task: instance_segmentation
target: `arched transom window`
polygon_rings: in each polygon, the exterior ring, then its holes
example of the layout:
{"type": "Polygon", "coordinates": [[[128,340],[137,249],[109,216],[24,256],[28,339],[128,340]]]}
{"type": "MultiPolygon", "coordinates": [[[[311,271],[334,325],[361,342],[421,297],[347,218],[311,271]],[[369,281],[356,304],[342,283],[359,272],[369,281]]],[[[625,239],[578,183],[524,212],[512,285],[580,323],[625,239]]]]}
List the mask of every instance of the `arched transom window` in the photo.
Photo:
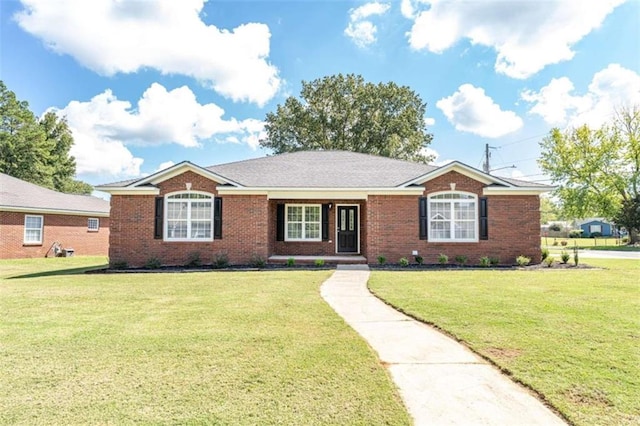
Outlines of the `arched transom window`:
{"type": "Polygon", "coordinates": [[[213,239],[213,196],[210,194],[195,192],[183,192],[165,196],[166,203],[165,210],[165,239],[176,241],[209,241],[213,239]]]}
{"type": "Polygon", "coordinates": [[[429,196],[428,216],[429,220],[429,240],[434,241],[469,242],[478,241],[478,215],[477,198],[475,195],[461,192],[447,192],[445,193],[440,193],[429,196]]]}

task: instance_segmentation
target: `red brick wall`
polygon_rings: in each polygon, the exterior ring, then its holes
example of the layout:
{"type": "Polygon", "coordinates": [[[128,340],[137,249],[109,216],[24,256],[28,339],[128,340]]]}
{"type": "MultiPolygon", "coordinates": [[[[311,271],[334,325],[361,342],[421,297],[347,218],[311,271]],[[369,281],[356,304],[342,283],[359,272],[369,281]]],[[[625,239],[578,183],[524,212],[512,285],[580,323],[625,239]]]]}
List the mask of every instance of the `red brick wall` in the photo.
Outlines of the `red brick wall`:
{"type": "Polygon", "coordinates": [[[53,256],[53,251],[48,252],[54,242],[60,243],[63,248],[73,248],[76,255],[107,255],[109,239],[109,218],[93,216],[77,216],[57,214],[27,214],[30,215],[43,216],[43,243],[35,245],[31,244],[24,244],[24,235],[25,213],[13,212],[0,212],[0,258],[4,259],[17,258],[35,258],[44,257],[47,251],[49,256],[53,256]],[[88,231],[88,217],[94,217],[99,219],[99,228],[98,232],[88,231]]]}
{"type": "MultiPolygon", "coordinates": [[[[468,264],[478,264],[481,256],[498,257],[501,264],[514,264],[517,256],[522,255],[532,258],[533,262],[540,262],[540,228],[539,197],[535,195],[529,196],[496,196],[487,196],[489,239],[471,243],[436,243],[419,239],[418,197],[406,196],[369,196],[367,220],[369,225],[368,248],[366,255],[370,263],[376,263],[378,255],[384,255],[389,263],[397,263],[400,257],[407,257],[410,261],[414,261],[413,250],[417,250],[426,263],[437,263],[437,258],[440,253],[446,254],[452,264],[456,255],[468,256],[468,264]]],[[[466,191],[482,196],[483,184],[456,172],[451,172],[425,183],[425,196],[434,192],[451,190],[450,183],[455,182],[457,191],[466,191]]]]}
{"type": "MultiPolygon", "coordinates": [[[[137,196],[115,195],[111,197],[112,227],[109,256],[112,264],[123,261],[132,267],[144,266],[150,258],[159,258],[164,265],[179,265],[186,264],[193,253],[199,253],[202,263],[209,264],[218,253],[226,253],[231,264],[247,264],[255,254],[266,260],[268,256],[268,201],[266,196],[236,195],[223,197],[222,239],[215,239],[211,242],[166,242],[161,239],[154,239],[154,224],[155,196],[137,196]]],[[[191,172],[187,172],[160,184],[160,195],[164,196],[168,193],[186,190],[186,182],[192,183],[191,190],[207,192],[217,196],[217,183],[191,172]]]]}

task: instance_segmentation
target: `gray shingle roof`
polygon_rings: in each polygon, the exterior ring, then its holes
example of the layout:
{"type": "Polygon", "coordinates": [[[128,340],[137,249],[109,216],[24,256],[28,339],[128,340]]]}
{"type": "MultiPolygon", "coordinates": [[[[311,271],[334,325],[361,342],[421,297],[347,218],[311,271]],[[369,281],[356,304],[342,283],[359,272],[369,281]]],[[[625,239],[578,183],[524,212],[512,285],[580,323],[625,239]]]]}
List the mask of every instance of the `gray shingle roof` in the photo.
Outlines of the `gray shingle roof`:
{"type": "Polygon", "coordinates": [[[46,211],[51,210],[69,212],[91,212],[97,214],[108,214],[110,209],[109,202],[97,197],[86,195],[82,195],[66,194],[52,190],[27,182],[5,174],[0,173],[0,210],[4,208],[32,210],[42,210],[46,211]]]}
{"type": "Polygon", "coordinates": [[[388,188],[400,185],[437,168],[433,166],[354,152],[340,151],[302,151],[206,167],[211,171],[247,187],[331,188],[388,188]]]}

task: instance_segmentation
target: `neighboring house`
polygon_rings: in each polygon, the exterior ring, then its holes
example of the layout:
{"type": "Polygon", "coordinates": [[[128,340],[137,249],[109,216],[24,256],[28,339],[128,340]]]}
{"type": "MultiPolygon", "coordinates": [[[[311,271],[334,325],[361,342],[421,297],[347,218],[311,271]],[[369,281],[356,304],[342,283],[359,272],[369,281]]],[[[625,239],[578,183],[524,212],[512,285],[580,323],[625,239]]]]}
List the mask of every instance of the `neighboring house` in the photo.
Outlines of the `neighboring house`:
{"type": "Polygon", "coordinates": [[[577,222],[577,226],[583,231],[582,234],[583,237],[590,237],[594,233],[598,233],[602,236],[607,237],[617,235],[617,230],[616,225],[608,221],[603,218],[588,218],[577,222]]]}
{"type": "Polygon", "coordinates": [[[216,254],[225,253],[232,264],[247,264],[256,256],[271,262],[292,256],[355,256],[351,259],[376,263],[378,256],[385,256],[388,262],[396,263],[403,256],[413,261],[416,254],[423,257],[425,263],[435,263],[439,253],[447,254],[452,262],[457,255],[467,256],[470,264],[476,264],[482,256],[498,257],[503,264],[513,264],[517,256],[526,255],[535,261],[540,259],[540,229],[539,194],[551,190],[548,186],[492,176],[458,162],[439,167],[364,154],[340,151],[304,151],[218,165],[204,168],[186,161],[141,179],[104,185],[97,188],[111,194],[110,263],[125,262],[130,266],[144,266],[148,260],[157,258],[164,264],[184,264],[197,252],[204,263],[209,263],[216,254]]]}
{"type": "Polygon", "coordinates": [[[66,194],[55,191],[0,173],[0,258],[32,258],[54,256],[54,245],[78,255],[107,255],[109,235],[109,202],[93,196],[66,194]]]}

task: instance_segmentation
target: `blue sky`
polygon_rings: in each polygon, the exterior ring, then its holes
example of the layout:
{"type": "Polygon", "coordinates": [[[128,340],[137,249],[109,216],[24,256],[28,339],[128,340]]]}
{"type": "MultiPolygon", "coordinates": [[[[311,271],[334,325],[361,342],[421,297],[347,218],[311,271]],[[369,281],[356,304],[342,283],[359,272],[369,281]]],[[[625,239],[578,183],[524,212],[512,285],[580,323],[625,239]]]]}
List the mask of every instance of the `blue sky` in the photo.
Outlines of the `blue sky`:
{"type": "Polygon", "coordinates": [[[539,142],[551,128],[588,124],[596,127],[611,119],[616,107],[640,103],[640,0],[492,1],[343,1],[63,0],[0,0],[0,79],[39,115],[52,108],[67,118],[73,131],[79,178],[94,185],[148,174],[186,159],[203,166],[263,156],[268,153],[257,146],[266,113],[275,110],[289,95],[299,96],[302,80],[309,81],[329,75],[355,73],[374,83],[391,81],[411,87],[427,104],[426,125],[435,138],[430,146],[438,164],[455,159],[481,169],[485,143],[493,147],[491,165],[496,174],[546,182],[536,163],[539,142]]]}

